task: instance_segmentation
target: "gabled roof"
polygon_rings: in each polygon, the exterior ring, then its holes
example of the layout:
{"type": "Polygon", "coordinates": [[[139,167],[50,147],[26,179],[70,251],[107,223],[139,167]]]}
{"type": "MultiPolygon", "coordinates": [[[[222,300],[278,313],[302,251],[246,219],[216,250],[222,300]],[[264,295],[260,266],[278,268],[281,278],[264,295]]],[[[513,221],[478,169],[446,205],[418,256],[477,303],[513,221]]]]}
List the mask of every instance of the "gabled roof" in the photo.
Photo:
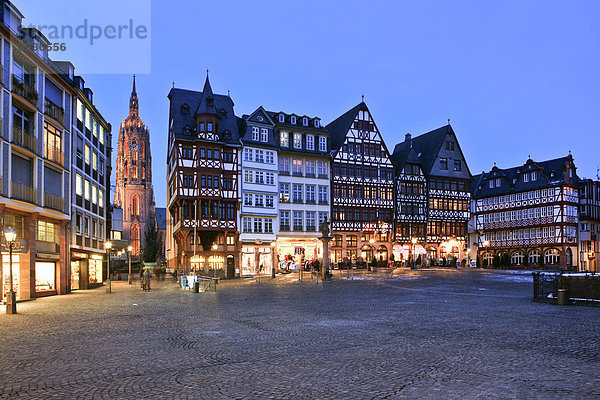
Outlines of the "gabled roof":
{"type": "MultiPolygon", "coordinates": [[[[200,103],[203,97],[203,92],[199,92],[185,89],[174,88],[169,91],[168,97],[170,100],[170,113],[172,120],[172,130],[176,139],[189,140],[197,140],[197,136],[192,132],[192,134],[184,134],[184,126],[196,127],[194,114],[191,110],[198,109],[200,103]],[[184,113],[180,107],[185,104],[189,105],[190,112],[184,113]]],[[[220,112],[216,114],[220,117],[218,126],[220,139],[219,142],[239,145],[240,141],[237,118],[234,113],[234,104],[232,100],[228,95],[214,95],[214,105],[216,110],[223,110],[227,113],[223,118],[220,112]],[[231,139],[225,139],[223,133],[228,130],[231,135],[231,139]]]]}
{"type": "Polygon", "coordinates": [[[242,141],[246,145],[263,147],[276,148],[278,147],[277,142],[275,139],[275,134],[274,129],[275,123],[270,112],[266,111],[261,105],[259,108],[249,115],[245,115],[240,119],[239,130],[242,141]],[[252,140],[251,130],[249,126],[252,124],[259,124],[270,127],[269,131],[268,142],[259,142],[252,140]],[[260,115],[265,117],[264,121],[259,121],[256,117],[260,115]]]}
{"type": "Polygon", "coordinates": [[[449,124],[440,128],[439,128],[413,138],[409,141],[405,141],[397,144],[394,149],[394,153],[402,151],[409,147],[412,141],[412,146],[421,161],[422,167],[425,173],[429,174],[437,158],[439,151],[443,144],[445,138],[448,133],[454,134],[452,128],[449,124]]]}
{"type": "Polygon", "coordinates": [[[392,154],[391,158],[396,168],[397,174],[404,168],[405,164],[410,163],[414,164],[421,165],[421,162],[417,155],[416,151],[411,147],[407,147],[392,154]]]}
{"type": "MultiPolygon", "coordinates": [[[[576,169],[574,165],[572,155],[550,160],[538,162],[528,159],[524,165],[503,169],[496,167],[492,168],[489,172],[484,172],[474,177],[472,187],[472,193],[474,198],[480,198],[544,188],[550,186],[565,184],[565,176],[568,168],[576,169]],[[523,173],[529,173],[534,171],[538,172],[536,180],[525,182],[523,178],[523,173]],[[501,187],[489,188],[488,180],[501,178],[501,187]]],[[[570,183],[574,186],[578,185],[579,179],[575,172],[573,182],[570,183]]]]}
{"type": "Polygon", "coordinates": [[[327,125],[326,128],[329,131],[330,135],[331,150],[335,152],[339,149],[344,142],[347,134],[360,110],[368,110],[367,106],[363,101],[343,114],[339,117],[327,125]]]}
{"type": "Polygon", "coordinates": [[[209,80],[208,75],[207,75],[202,93],[202,96],[195,113],[195,115],[202,114],[217,114],[217,109],[215,106],[215,97],[212,90],[209,80]]]}

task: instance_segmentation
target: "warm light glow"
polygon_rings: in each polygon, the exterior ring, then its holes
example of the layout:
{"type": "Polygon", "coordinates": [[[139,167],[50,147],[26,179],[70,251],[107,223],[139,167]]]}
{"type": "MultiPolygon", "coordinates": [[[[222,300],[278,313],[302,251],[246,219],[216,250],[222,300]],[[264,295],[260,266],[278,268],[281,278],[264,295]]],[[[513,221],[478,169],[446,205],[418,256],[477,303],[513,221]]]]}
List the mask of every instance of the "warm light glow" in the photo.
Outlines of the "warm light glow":
{"type": "Polygon", "coordinates": [[[417,239],[416,238],[412,238],[411,241],[414,245],[415,244],[417,243],[417,239]]]}
{"type": "Polygon", "coordinates": [[[376,241],[372,238],[372,240],[371,238],[369,242],[372,244],[376,241]]]}
{"type": "Polygon", "coordinates": [[[7,243],[13,243],[16,239],[16,232],[13,228],[9,226],[4,232],[4,235],[7,243]]]}
{"type": "Polygon", "coordinates": [[[190,262],[195,263],[201,262],[200,261],[200,256],[196,255],[191,257],[190,262]]]}
{"type": "Polygon", "coordinates": [[[217,244],[213,244],[212,248],[215,252],[216,251],[218,247],[217,244]]]}
{"type": "Polygon", "coordinates": [[[483,243],[483,246],[486,247],[489,245],[489,241],[487,240],[486,239],[483,243]]]}
{"type": "Polygon", "coordinates": [[[276,242],[274,241],[272,241],[271,244],[272,247],[275,247],[276,246],[276,242]]]}
{"type": "Polygon", "coordinates": [[[130,244],[127,248],[128,252],[130,252],[134,249],[133,248],[130,244]]]}
{"type": "Polygon", "coordinates": [[[105,249],[110,250],[112,247],[112,243],[110,241],[106,241],[108,242],[105,242],[104,247],[105,245],[105,249]]]}

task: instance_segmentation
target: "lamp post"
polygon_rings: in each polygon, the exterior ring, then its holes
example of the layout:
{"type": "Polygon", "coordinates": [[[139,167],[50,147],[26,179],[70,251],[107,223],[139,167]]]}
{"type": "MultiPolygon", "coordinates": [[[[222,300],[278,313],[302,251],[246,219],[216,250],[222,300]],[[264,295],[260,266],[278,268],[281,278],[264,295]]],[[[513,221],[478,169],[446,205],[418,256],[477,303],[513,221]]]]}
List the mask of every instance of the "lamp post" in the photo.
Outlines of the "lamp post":
{"type": "MultiPolygon", "coordinates": [[[[212,245],[212,250],[216,252],[218,248],[218,246],[216,243],[212,245]]],[[[215,263],[214,270],[214,278],[217,279],[217,267],[215,263]]],[[[206,260],[205,261],[206,263],[206,260]]]]}
{"type": "Polygon", "coordinates": [[[482,264],[483,266],[483,262],[485,259],[485,253],[487,252],[487,248],[489,244],[489,241],[488,240],[484,240],[483,244],[484,250],[484,260],[482,260],[482,264]]]}
{"type": "Polygon", "coordinates": [[[413,262],[413,268],[411,269],[416,269],[416,247],[417,239],[413,237],[411,240],[412,244],[412,248],[413,248],[412,252],[413,262]]]}
{"type": "Polygon", "coordinates": [[[16,294],[13,287],[12,260],[12,254],[13,246],[16,240],[16,232],[13,228],[9,226],[4,232],[5,239],[8,245],[9,249],[9,268],[10,290],[6,294],[6,314],[17,314],[16,305],[16,294]]]}
{"type": "Polygon", "coordinates": [[[275,250],[276,242],[272,240],[271,245],[272,264],[272,275],[271,273],[273,280],[276,276],[276,274],[275,267],[276,269],[275,254],[275,250]]]}
{"type": "Polygon", "coordinates": [[[132,285],[132,281],[131,262],[131,252],[133,248],[130,244],[127,248],[128,254],[128,265],[129,269],[128,274],[128,284],[132,285]]]}
{"type": "Polygon", "coordinates": [[[110,294],[111,293],[111,289],[110,268],[110,251],[112,247],[112,242],[108,241],[104,243],[106,251],[107,257],[107,274],[106,289],[106,293],[110,294]]]}

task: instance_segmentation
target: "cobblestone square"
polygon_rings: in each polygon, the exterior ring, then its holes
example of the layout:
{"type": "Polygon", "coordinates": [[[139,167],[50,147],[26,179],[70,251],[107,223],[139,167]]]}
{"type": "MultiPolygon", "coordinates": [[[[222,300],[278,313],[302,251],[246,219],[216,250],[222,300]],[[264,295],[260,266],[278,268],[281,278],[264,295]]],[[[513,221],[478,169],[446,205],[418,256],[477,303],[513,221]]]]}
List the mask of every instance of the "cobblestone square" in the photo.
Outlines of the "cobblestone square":
{"type": "Polygon", "coordinates": [[[531,276],[525,273],[470,270],[448,271],[406,271],[398,275],[381,274],[355,276],[355,280],[341,279],[336,270],[333,280],[322,284],[309,279],[296,283],[291,276],[222,282],[217,293],[193,293],[181,291],[172,281],[153,282],[153,291],[144,294],[137,285],[114,282],[111,296],[102,288],[18,304],[18,316],[0,314],[0,398],[21,399],[54,398],[111,399],[116,398],[297,399],[398,399],[402,398],[463,399],[575,399],[600,398],[600,307],[563,307],[532,302],[531,276]]]}

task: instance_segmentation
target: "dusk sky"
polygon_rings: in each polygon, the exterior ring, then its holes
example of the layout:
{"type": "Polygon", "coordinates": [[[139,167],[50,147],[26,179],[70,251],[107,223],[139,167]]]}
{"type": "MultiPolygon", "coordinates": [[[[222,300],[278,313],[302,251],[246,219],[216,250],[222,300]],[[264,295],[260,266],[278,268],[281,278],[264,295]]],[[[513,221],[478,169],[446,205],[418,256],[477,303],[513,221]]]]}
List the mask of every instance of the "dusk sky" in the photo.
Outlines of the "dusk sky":
{"type": "MultiPolygon", "coordinates": [[[[572,152],[580,176],[593,178],[599,165],[596,123],[600,121],[600,30],[597,19],[600,14],[600,1],[585,1],[456,1],[335,1],[152,1],[150,35],[151,73],[137,73],[141,118],[150,127],[156,204],[164,208],[166,201],[167,95],[174,81],[178,88],[201,90],[208,70],[214,92],[224,95],[230,89],[237,115],[249,113],[261,105],[270,110],[317,116],[326,124],[361,101],[363,95],[390,150],[409,133],[415,136],[446,124],[449,117],[473,175],[494,166],[509,167],[524,163],[529,155],[535,160],[558,158],[572,152]]],[[[83,74],[86,83],[94,92],[97,107],[113,126],[114,162],[120,121],[127,116],[132,72],[125,69],[123,73],[83,74]]],[[[24,14],[26,23],[43,24],[64,12],[62,7],[49,7],[40,0],[13,0],[24,14]]],[[[132,2],[123,2],[118,15],[113,17],[116,8],[105,6],[105,12],[90,11],[89,19],[100,18],[116,22],[138,17],[132,2]]],[[[94,60],[95,54],[69,45],[67,51],[52,57],[58,60],[69,59],[77,66],[94,60]]],[[[120,55],[104,62],[118,66],[129,66],[120,55]]],[[[77,13],[68,13],[73,25],[80,24],[83,17],[77,13]]],[[[89,2],[60,0],[68,4],[89,2]]],[[[136,2],[150,5],[150,0],[136,2]]]]}

